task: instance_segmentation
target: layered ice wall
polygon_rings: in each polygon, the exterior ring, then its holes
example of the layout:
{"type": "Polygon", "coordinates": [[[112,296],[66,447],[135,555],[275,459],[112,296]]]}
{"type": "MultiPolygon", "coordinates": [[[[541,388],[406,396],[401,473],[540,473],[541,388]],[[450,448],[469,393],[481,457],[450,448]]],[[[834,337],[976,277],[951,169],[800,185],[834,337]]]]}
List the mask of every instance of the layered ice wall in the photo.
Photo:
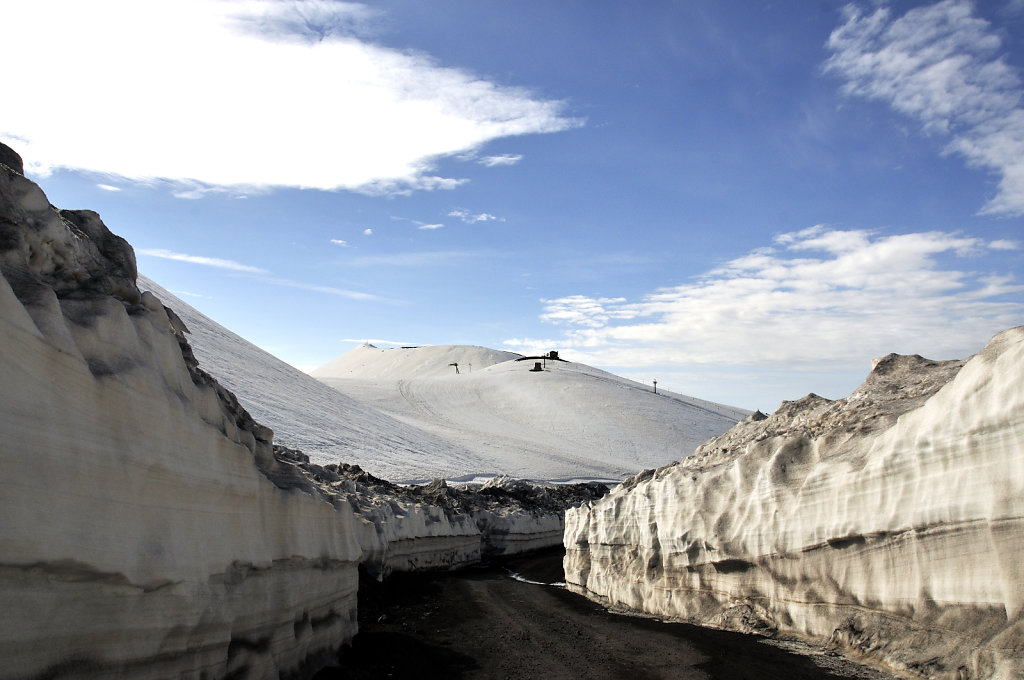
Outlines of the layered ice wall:
{"type": "Polygon", "coordinates": [[[254,422],[231,395],[195,365],[176,318],[153,296],[136,289],[134,254],[126,242],[110,233],[94,212],[55,210],[39,188],[21,175],[18,156],[4,147],[0,156],[0,554],[0,677],[142,677],[151,678],[278,677],[315,666],[354,635],[358,560],[357,523],[349,505],[329,498],[271,453],[272,432],[254,422]]]}
{"type": "Polygon", "coordinates": [[[891,355],[879,361],[866,382],[847,399],[832,402],[815,396],[784,404],[768,419],[757,413],[679,463],[629,479],[604,499],[566,513],[566,579],[572,588],[608,603],[712,626],[802,636],[830,642],[927,678],[1018,678],[1024,676],[1024,384],[1024,327],[1004,331],[965,364],[891,355]]]}

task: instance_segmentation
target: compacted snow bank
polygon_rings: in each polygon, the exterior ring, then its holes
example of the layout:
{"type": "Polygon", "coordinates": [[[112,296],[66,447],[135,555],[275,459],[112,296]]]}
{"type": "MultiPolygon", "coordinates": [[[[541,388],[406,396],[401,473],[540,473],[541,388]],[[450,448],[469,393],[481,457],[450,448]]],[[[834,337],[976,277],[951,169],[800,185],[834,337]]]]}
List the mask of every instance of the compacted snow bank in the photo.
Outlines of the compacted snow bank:
{"type": "Polygon", "coordinates": [[[1024,413],[1024,327],[1006,330],[967,362],[936,362],[893,355],[880,360],[866,382],[847,399],[831,402],[814,395],[782,405],[770,418],[757,413],[681,462],[636,476],[601,500],[567,512],[565,570],[570,587],[596,599],[647,612],[719,627],[802,636],[828,642],[926,678],[1020,678],[1024,671],[1024,413]]]}
{"type": "Polygon", "coordinates": [[[331,655],[354,634],[359,547],[354,514],[346,504],[335,504],[271,454],[271,431],[255,423],[230,395],[194,363],[176,320],[154,296],[137,290],[134,253],[126,242],[110,233],[94,212],[56,210],[7,153],[0,167],[0,476],[0,653],[2,677],[271,677],[296,672],[331,655]]]}

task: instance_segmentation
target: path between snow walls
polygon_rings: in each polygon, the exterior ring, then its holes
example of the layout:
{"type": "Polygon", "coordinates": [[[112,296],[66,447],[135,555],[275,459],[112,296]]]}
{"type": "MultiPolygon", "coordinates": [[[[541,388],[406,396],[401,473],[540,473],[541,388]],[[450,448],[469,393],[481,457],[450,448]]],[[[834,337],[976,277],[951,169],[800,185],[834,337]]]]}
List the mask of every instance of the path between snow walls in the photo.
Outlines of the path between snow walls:
{"type": "Polygon", "coordinates": [[[786,402],[769,418],[756,414],[682,462],[632,478],[600,500],[566,513],[566,579],[572,589],[609,604],[711,626],[824,641],[911,675],[932,678],[1024,678],[1024,388],[1024,326],[1001,333],[965,364],[891,355],[880,361],[865,383],[847,399],[833,402],[811,395],[797,402],[786,402]]]}
{"type": "Polygon", "coordinates": [[[185,324],[153,294],[138,290],[132,247],[108,230],[94,212],[56,210],[37,185],[23,177],[19,157],[0,144],[0,500],[0,678],[269,678],[306,676],[334,659],[355,634],[359,567],[380,578],[392,572],[451,568],[478,561],[485,553],[506,554],[560,543],[565,505],[598,498],[606,488],[582,484],[549,489],[501,479],[476,492],[449,489],[442,481],[412,489],[381,482],[352,465],[313,465],[303,453],[273,444],[273,431],[256,423],[235,397],[200,367],[185,337],[185,324]]]}

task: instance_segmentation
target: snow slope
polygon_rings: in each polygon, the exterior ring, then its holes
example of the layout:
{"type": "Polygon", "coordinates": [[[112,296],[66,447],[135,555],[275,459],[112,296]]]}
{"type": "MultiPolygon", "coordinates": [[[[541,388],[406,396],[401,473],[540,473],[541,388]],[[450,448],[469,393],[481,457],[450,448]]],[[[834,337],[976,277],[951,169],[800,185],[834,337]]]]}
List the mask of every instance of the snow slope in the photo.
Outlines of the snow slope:
{"type": "Polygon", "coordinates": [[[730,628],[802,635],[834,643],[922,677],[1008,679],[1024,676],[1024,326],[1001,333],[968,362],[941,362],[891,355],[879,361],[865,383],[848,398],[833,402],[814,395],[783,404],[770,418],[757,413],[678,464],[631,479],[600,501],[566,513],[565,568],[569,586],[592,597],[659,615],[730,628]]]}
{"type": "Polygon", "coordinates": [[[687,456],[702,442],[725,431],[748,412],[670,393],[653,395],[647,387],[583,365],[548,361],[546,372],[530,373],[534,361],[514,362],[519,355],[476,347],[448,346],[385,350],[364,345],[315,370],[318,380],[280,361],[216,323],[152,281],[139,276],[139,287],[153,292],[179,315],[190,332],[188,338],[200,363],[235,394],[256,420],[274,429],[275,442],[303,450],[316,464],[353,463],[381,478],[398,482],[425,481],[439,476],[452,480],[500,474],[533,479],[607,478],[616,479],[687,456]],[[451,363],[460,364],[457,376],[451,363]]]}
{"type": "Polygon", "coordinates": [[[322,465],[341,462],[357,464],[379,477],[396,481],[442,477],[452,478],[468,471],[491,469],[491,463],[477,453],[397,420],[374,408],[336,391],[252,344],[211,320],[145,276],[140,275],[138,280],[140,289],[151,291],[178,315],[190,332],[187,337],[200,364],[234,393],[257,421],[265,424],[274,431],[276,443],[303,450],[314,462],[322,465]]]}
{"type": "Polygon", "coordinates": [[[615,479],[687,456],[700,443],[723,432],[748,412],[670,393],[654,394],[648,387],[585,365],[549,359],[541,372],[533,371],[536,360],[517,361],[518,355],[476,347],[448,346],[384,349],[363,345],[310,373],[339,391],[402,422],[477,452],[492,461],[490,468],[466,471],[470,473],[500,472],[519,477],[544,478],[602,477],[615,479]],[[459,364],[458,375],[450,364],[459,364]]]}

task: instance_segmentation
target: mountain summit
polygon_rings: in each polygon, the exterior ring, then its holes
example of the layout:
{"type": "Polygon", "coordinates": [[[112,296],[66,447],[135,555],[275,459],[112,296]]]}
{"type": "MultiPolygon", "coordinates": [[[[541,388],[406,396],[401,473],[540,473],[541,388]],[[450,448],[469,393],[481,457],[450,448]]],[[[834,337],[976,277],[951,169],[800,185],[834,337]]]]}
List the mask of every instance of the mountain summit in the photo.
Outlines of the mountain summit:
{"type": "MultiPolygon", "coordinates": [[[[363,345],[312,371],[312,375],[355,401],[453,444],[452,450],[470,450],[491,463],[483,469],[464,468],[467,474],[503,473],[528,478],[560,479],[586,477],[617,479],[644,468],[661,465],[688,456],[701,442],[724,431],[748,414],[742,410],[672,393],[654,393],[649,387],[580,363],[556,359],[539,359],[473,346],[435,346],[386,349],[363,345]]],[[[451,455],[443,451],[425,452],[439,462],[450,463],[451,455]]]]}

